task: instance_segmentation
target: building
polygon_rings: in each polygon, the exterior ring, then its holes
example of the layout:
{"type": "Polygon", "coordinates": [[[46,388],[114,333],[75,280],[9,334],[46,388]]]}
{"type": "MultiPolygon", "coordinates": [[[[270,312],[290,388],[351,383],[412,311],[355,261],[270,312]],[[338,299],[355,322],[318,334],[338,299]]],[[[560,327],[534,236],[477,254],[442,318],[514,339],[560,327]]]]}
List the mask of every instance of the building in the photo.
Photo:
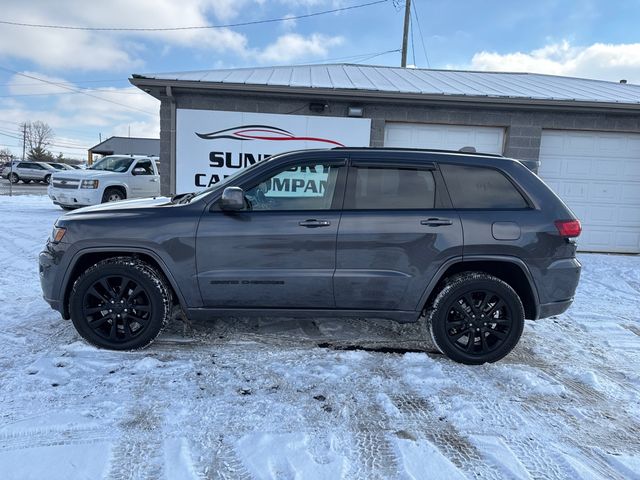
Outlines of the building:
{"type": "Polygon", "coordinates": [[[133,76],[130,82],[160,100],[160,150],[163,193],[202,188],[241,168],[278,151],[338,144],[456,149],[473,146],[480,152],[495,153],[528,161],[581,218],[585,230],[580,241],[581,249],[592,251],[640,253],[640,85],[535,74],[412,69],[358,65],[326,65],[267,67],[133,76]]]}
{"type": "Polygon", "coordinates": [[[151,138],[125,137],[113,136],[88,149],[88,164],[93,163],[93,154],[102,155],[136,155],[159,156],[160,152],[160,140],[151,138]]]}

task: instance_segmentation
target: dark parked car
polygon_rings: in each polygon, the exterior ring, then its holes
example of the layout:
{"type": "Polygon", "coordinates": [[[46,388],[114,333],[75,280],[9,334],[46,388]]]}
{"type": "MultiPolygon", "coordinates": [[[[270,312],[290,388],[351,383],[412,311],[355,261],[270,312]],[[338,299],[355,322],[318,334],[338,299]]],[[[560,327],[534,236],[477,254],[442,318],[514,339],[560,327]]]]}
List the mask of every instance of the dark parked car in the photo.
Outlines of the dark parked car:
{"type": "Polygon", "coordinates": [[[384,317],[401,322],[422,322],[440,350],[454,360],[471,364],[496,361],[508,354],[520,339],[525,318],[538,319],[562,313],[570,306],[581,273],[574,240],[582,230],[576,217],[541,180],[518,161],[493,155],[423,150],[338,148],[292,152],[271,157],[205,191],[164,198],[128,201],[80,209],[59,218],[40,258],[40,275],[45,299],[66,318],[71,318],[80,335],[98,347],[122,350],[144,347],[153,340],[178,306],[192,319],[226,315],[328,316],[384,317]]]}

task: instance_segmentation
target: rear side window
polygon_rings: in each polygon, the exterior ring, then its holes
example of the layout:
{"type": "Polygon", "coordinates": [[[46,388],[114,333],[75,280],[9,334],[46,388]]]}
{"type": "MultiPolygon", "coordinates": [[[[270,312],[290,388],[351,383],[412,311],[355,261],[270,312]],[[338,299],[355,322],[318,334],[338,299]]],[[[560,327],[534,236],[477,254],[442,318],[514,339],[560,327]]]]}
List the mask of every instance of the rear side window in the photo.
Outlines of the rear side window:
{"type": "Polygon", "coordinates": [[[351,172],[349,178],[349,185],[345,202],[345,209],[375,209],[382,210],[405,209],[433,209],[435,204],[435,183],[432,171],[428,170],[410,169],[387,167],[355,167],[351,172]]]}
{"type": "Polygon", "coordinates": [[[440,167],[455,208],[484,209],[519,209],[528,208],[528,204],[522,195],[508,178],[501,172],[491,168],[445,164],[441,164],[440,167]]]}

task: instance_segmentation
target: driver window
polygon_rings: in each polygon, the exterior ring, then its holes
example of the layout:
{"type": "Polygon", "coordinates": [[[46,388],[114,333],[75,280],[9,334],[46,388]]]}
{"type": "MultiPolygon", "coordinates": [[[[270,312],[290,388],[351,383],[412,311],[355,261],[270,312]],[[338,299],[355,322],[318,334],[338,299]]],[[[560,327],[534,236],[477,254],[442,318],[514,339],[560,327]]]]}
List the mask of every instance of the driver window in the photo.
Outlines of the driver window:
{"type": "Polygon", "coordinates": [[[332,203],[340,166],[320,163],[316,164],[312,163],[293,167],[283,170],[265,179],[247,189],[245,194],[248,201],[250,210],[276,211],[281,210],[330,210],[332,203]]]}
{"type": "Polygon", "coordinates": [[[150,160],[142,160],[137,162],[137,163],[134,167],[134,169],[139,168],[143,168],[145,171],[145,173],[141,173],[138,175],[153,175],[153,171],[150,160]]]}

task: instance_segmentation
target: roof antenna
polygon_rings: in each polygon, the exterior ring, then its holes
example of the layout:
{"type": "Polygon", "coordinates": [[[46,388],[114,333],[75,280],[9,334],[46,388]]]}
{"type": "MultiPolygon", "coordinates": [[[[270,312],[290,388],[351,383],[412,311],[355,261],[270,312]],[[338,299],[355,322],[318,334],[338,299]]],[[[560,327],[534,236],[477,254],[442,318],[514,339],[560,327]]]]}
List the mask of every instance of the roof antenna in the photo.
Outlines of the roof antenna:
{"type": "Polygon", "coordinates": [[[475,153],[477,152],[475,147],[471,146],[466,146],[459,149],[459,152],[468,153],[475,153]]]}

